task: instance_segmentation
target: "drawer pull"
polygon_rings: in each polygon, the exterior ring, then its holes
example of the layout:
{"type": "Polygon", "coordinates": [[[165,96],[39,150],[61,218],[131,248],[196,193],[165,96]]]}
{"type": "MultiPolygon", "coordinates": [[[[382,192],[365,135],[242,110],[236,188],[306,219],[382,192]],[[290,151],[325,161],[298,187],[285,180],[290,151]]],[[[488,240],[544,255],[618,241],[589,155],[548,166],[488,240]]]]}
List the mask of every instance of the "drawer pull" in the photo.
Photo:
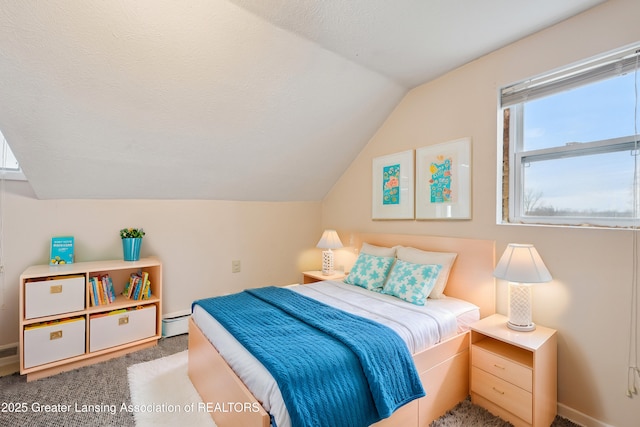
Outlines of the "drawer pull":
{"type": "Polygon", "coordinates": [[[120,326],[125,325],[129,323],[129,317],[127,316],[123,316],[118,319],[118,325],[120,326]]]}
{"type": "Polygon", "coordinates": [[[493,390],[498,393],[502,395],[506,394],[505,393],[505,392],[500,390],[495,387],[492,387],[493,390]]]}
{"type": "Polygon", "coordinates": [[[63,335],[63,334],[62,330],[58,330],[60,331],[55,331],[50,333],[50,340],[61,339],[63,335]]]}
{"type": "Polygon", "coordinates": [[[50,294],[53,294],[62,293],[62,285],[53,285],[55,286],[50,286],[50,294]]]}
{"type": "Polygon", "coordinates": [[[494,364],[494,368],[495,367],[499,369],[504,370],[506,369],[505,366],[500,365],[498,364],[494,364]]]}

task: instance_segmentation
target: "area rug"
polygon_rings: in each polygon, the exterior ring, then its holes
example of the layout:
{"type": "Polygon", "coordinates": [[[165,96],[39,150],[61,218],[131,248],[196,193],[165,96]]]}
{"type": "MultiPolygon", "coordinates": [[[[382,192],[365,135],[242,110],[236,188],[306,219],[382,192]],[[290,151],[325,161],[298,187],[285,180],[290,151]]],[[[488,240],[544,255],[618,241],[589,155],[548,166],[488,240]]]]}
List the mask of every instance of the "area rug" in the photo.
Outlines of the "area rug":
{"type": "Polygon", "coordinates": [[[216,427],[201,399],[188,377],[187,368],[188,361],[187,350],[165,357],[127,367],[132,409],[137,427],[188,426],[216,427]]]}

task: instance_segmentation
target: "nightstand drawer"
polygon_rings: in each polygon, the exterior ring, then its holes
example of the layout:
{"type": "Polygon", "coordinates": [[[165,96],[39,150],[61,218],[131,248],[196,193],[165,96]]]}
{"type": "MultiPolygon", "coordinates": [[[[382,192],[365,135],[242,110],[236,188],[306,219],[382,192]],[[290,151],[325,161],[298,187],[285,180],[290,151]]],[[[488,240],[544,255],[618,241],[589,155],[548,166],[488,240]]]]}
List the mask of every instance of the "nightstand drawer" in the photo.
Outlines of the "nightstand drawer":
{"type": "Polygon", "coordinates": [[[474,366],[472,369],[471,391],[476,393],[491,401],[530,424],[532,423],[532,394],[512,384],[486,372],[474,366]]]}
{"type": "Polygon", "coordinates": [[[532,393],[532,370],[528,368],[503,357],[499,356],[476,345],[472,345],[472,362],[473,366],[477,367],[527,391],[532,393]]]}

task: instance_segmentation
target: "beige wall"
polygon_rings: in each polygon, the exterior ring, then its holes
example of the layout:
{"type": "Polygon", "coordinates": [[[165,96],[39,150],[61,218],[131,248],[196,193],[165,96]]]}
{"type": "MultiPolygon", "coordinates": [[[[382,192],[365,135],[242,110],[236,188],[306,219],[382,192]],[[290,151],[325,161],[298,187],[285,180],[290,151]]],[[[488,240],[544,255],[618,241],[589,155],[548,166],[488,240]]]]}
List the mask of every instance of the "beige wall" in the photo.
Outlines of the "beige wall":
{"type": "Polygon", "coordinates": [[[141,256],[156,255],[163,261],[163,278],[164,314],[189,309],[192,300],[264,285],[279,285],[300,282],[302,270],[318,269],[321,262],[320,251],[314,247],[321,235],[320,202],[279,203],[210,201],[106,200],[36,200],[28,183],[7,181],[3,202],[5,275],[4,307],[0,309],[0,346],[18,342],[18,286],[20,273],[30,265],[48,263],[50,236],[70,234],[75,237],[76,261],[87,261],[122,258],[122,248],[118,231],[125,227],[143,227],[147,233],[143,241],[141,256]],[[241,273],[231,273],[231,260],[241,260],[241,273]]]}
{"type": "MultiPolygon", "coordinates": [[[[498,120],[497,91],[500,86],[632,43],[640,41],[640,1],[611,0],[602,6],[496,52],[411,91],[400,104],[324,200],[322,221],[326,227],[335,227],[346,240],[350,231],[424,234],[495,239],[498,257],[509,242],[534,243],[555,279],[552,283],[535,286],[534,321],[559,330],[559,400],[561,412],[578,418],[572,409],[602,422],[617,426],[637,426],[640,418],[640,397],[627,398],[627,364],[631,285],[631,235],[630,231],[527,226],[496,225],[498,120]],[[469,221],[371,221],[371,164],[374,157],[461,138],[470,136],[473,141],[473,219],[469,221]]],[[[498,282],[498,310],[506,314],[506,288],[504,283],[498,282]]],[[[584,417],[579,420],[594,426],[595,420],[584,417]]]]}
{"type": "MultiPolygon", "coordinates": [[[[635,0],[611,0],[600,7],[494,53],[409,92],[321,204],[206,201],[102,200],[36,200],[27,183],[8,182],[3,202],[5,274],[4,307],[0,308],[0,345],[18,342],[18,275],[28,265],[46,263],[50,236],[58,234],[74,234],[78,261],[119,258],[122,254],[117,230],[126,226],[143,226],[147,232],[141,255],[158,255],[164,263],[164,313],[187,309],[193,299],[235,291],[246,287],[297,282],[301,270],[319,267],[319,257],[314,247],[324,226],[336,228],[347,245],[349,231],[408,233],[496,239],[498,256],[509,242],[529,242],[535,244],[555,279],[534,289],[534,321],[559,330],[559,402],[563,412],[584,417],[579,420],[596,426],[596,420],[615,426],[636,426],[640,415],[640,397],[626,398],[632,236],[627,231],[613,230],[496,225],[497,167],[497,90],[500,86],[640,40],[640,3],[635,0]],[[473,219],[469,221],[371,221],[371,162],[374,157],[469,136],[473,139],[473,219]],[[232,259],[242,260],[242,273],[231,274],[232,259]]],[[[506,313],[506,287],[498,282],[498,311],[506,313]]]]}

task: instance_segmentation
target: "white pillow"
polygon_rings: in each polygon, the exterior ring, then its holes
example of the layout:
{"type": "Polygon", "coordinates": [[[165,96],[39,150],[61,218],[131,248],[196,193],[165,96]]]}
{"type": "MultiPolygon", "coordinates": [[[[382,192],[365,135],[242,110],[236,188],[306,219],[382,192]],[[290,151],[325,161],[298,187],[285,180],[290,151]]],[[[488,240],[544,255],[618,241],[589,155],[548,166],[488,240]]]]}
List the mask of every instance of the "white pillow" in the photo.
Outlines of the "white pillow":
{"type": "Polygon", "coordinates": [[[425,251],[414,248],[398,246],[396,250],[396,255],[398,259],[415,264],[430,264],[441,265],[442,267],[435,285],[428,298],[438,299],[444,297],[443,293],[446,286],[450,271],[457,256],[457,253],[435,252],[425,251]]]}
{"type": "Polygon", "coordinates": [[[396,257],[396,247],[389,248],[387,247],[382,247],[369,244],[364,242],[361,248],[361,253],[364,253],[380,257],[396,257]]]}

